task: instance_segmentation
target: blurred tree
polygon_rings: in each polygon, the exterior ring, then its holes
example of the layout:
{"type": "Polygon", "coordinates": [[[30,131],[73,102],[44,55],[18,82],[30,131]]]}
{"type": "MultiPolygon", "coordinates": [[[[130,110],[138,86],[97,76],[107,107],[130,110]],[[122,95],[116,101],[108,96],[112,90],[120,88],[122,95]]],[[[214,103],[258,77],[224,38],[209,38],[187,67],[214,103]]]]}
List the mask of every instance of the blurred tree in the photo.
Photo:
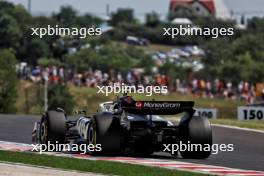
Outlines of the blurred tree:
{"type": "Polygon", "coordinates": [[[17,55],[21,54],[20,53],[20,49],[23,45],[24,40],[27,36],[27,30],[32,21],[32,17],[22,5],[14,5],[8,2],[4,1],[0,1],[0,16],[2,21],[1,22],[2,24],[0,28],[1,28],[3,33],[2,32],[3,37],[1,35],[0,38],[4,39],[1,41],[6,43],[6,47],[12,47],[17,51],[17,55]],[[6,42],[6,38],[9,38],[8,42],[6,42]],[[11,42],[11,46],[10,45],[11,42]]]}
{"type": "Polygon", "coordinates": [[[234,29],[236,22],[233,20],[224,20],[216,18],[213,16],[197,17],[197,16],[193,18],[193,22],[194,24],[199,26],[199,27],[203,28],[207,27],[208,28],[226,28],[233,27],[234,29]]]}
{"type": "Polygon", "coordinates": [[[125,72],[132,68],[139,67],[144,68],[148,71],[154,65],[150,57],[145,54],[142,50],[137,49],[134,47],[129,47],[126,49],[120,45],[115,43],[110,43],[112,44],[107,44],[102,46],[98,45],[93,48],[82,49],[74,54],[69,54],[66,56],[64,61],[67,63],[68,67],[72,67],[80,71],[87,71],[88,68],[98,69],[107,72],[112,69],[116,71],[125,72]]]}
{"type": "Polygon", "coordinates": [[[176,65],[174,61],[172,64],[168,59],[167,62],[159,68],[159,73],[170,76],[170,78],[175,79],[179,79],[184,80],[188,79],[187,77],[189,72],[193,71],[192,70],[192,68],[184,67],[176,65]]]}
{"type": "Polygon", "coordinates": [[[233,53],[233,44],[228,42],[230,41],[225,38],[223,39],[210,40],[210,42],[207,42],[205,46],[207,52],[206,56],[202,58],[202,62],[203,62],[205,67],[204,68],[201,72],[202,72],[201,75],[205,78],[211,80],[215,79],[220,77],[221,73],[221,66],[226,62],[229,60],[231,60],[235,57],[233,53]]]}
{"type": "Polygon", "coordinates": [[[17,94],[17,84],[18,82],[15,68],[16,62],[16,58],[14,54],[11,50],[5,49],[4,50],[0,50],[0,113],[15,113],[16,110],[15,105],[17,94]]]}
{"type": "Polygon", "coordinates": [[[59,59],[49,58],[41,58],[37,61],[38,65],[46,67],[51,66],[61,66],[65,65],[58,60],[59,59]]]}
{"type": "Polygon", "coordinates": [[[0,1],[0,11],[5,10],[9,10],[14,8],[14,5],[12,3],[5,1],[0,1]]]}
{"type": "Polygon", "coordinates": [[[81,15],[83,16],[78,16],[76,19],[76,25],[78,25],[80,27],[84,27],[99,26],[102,22],[103,21],[99,18],[87,13],[88,14],[81,15]]]}
{"type": "Polygon", "coordinates": [[[221,78],[227,80],[237,83],[240,81],[246,81],[255,83],[264,81],[264,68],[264,34],[260,33],[255,33],[254,35],[250,33],[247,33],[241,37],[231,41],[225,38],[221,39],[213,40],[207,43],[205,47],[207,51],[207,54],[202,60],[205,66],[204,70],[202,71],[204,78],[213,79],[217,78],[221,78]]]}
{"type": "Polygon", "coordinates": [[[18,28],[18,24],[15,19],[11,16],[7,14],[4,14],[0,13],[0,48],[6,48],[13,47],[13,48],[17,47],[22,36],[22,34],[19,27],[18,28]]]}
{"type": "Polygon", "coordinates": [[[15,18],[21,29],[26,30],[24,29],[28,28],[28,25],[31,24],[32,17],[24,7],[23,5],[15,5],[13,9],[12,7],[12,11],[11,9],[6,12],[13,17],[14,18],[15,18]]]}
{"type": "Polygon", "coordinates": [[[53,14],[53,18],[57,20],[60,24],[66,27],[69,27],[74,26],[77,15],[77,11],[70,6],[63,6],[59,9],[61,10],[57,13],[53,14]]]}
{"type": "Polygon", "coordinates": [[[74,107],[75,103],[73,98],[69,91],[65,85],[53,84],[54,85],[49,85],[48,90],[48,105],[49,109],[53,109],[53,110],[59,107],[60,108],[64,109],[67,113],[71,113],[74,107]]]}
{"type": "Polygon", "coordinates": [[[220,66],[221,71],[219,72],[221,73],[220,77],[232,82],[238,84],[241,80],[246,81],[253,83],[261,82],[264,81],[264,71],[263,66],[264,68],[264,63],[260,62],[262,63],[255,62],[249,52],[245,52],[247,53],[239,55],[233,60],[229,60],[220,66]]]}
{"type": "Polygon", "coordinates": [[[14,5],[11,3],[4,1],[0,1],[0,14],[4,14],[12,16],[16,21],[18,23],[19,27],[24,27],[28,25],[31,21],[32,17],[31,16],[28,12],[24,7],[23,5],[14,5]]]}
{"type": "Polygon", "coordinates": [[[249,53],[256,62],[261,61],[263,62],[264,60],[259,60],[262,58],[257,56],[260,51],[264,51],[264,34],[262,33],[253,33],[255,34],[250,33],[245,35],[244,35],[239,38],[238,38],[233,42],[234,54],[237,55],[243,54],[247,52],[249,52],[249,53]]]}
{"type": "Polygon", "coordinates": [[[257,32],[264,32],[264,17],[260,18],[261,17],[254,17],[248,20],[248,24],[247,26],[249,30],[257,32]]]}
{"type": "Polygon", "coordinates": [[[112,13],[111,18],[111,19],[110,23],[115,26],[119,24],[119,23],[126,22],[131,24],[132,23],[136,23],[136,19],[134,18],[134,14],[132,9],[118,9],[116,13],[112,13]]]}
{"type": "Polygon", "coordinates": [[[146,26],[149,27],[156,27],[161,23],[160,18],[158,14],[154,12],[146,14],[145,20],[146,22],[146,26]]]}
{"type": "Polygon", "coordinates": [[[51,53],[48,45],[41,39],[36,38],[29,41],[28,40],[26,46],[26,50],[24,51],[29,51],[25,53],[23,60],[24,61],[32,65],[36,65],[39,58],[46,57],[50,57],[52,53],[51,53]]]}

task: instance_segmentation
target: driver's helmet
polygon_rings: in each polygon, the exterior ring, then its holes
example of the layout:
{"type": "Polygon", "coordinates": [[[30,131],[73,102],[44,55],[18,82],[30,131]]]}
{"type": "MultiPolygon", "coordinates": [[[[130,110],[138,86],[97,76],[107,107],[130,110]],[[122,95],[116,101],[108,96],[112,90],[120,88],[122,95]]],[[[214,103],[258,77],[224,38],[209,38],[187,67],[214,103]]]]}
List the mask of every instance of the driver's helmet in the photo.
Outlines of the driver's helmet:
{"type": "Polygon", "coordinates": [[[120,98],[119,99],[119,103],[120,103],[122,107],[126,107],[133,106],[134,105],[136,101],[130,96],[124,96],[120,98]]]}

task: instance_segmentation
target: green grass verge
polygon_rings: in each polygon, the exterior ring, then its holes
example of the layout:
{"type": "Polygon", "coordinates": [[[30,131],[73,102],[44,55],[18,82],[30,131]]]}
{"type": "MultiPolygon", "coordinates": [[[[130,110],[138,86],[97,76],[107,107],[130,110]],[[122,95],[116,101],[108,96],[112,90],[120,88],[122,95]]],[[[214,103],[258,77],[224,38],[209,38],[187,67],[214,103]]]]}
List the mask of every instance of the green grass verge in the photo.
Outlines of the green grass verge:
{"type": "Polygon", "coordinates": [[[165,176],[163,175],[170,176],[201,176],[206,174],[195,173],[182,171],[172,170],[168,169],[152,167],[136,165],[107,161],[96,161],[79,159],[63,157],[59,157],[29,153],[16,152],[4,151],[0,151],[0,161],[12,162],[19,163],[42,166],[57,168],[69,170],[75,170],[85,172],[89,172],[100,173],[110,175],[133,176],[165,176]]]}

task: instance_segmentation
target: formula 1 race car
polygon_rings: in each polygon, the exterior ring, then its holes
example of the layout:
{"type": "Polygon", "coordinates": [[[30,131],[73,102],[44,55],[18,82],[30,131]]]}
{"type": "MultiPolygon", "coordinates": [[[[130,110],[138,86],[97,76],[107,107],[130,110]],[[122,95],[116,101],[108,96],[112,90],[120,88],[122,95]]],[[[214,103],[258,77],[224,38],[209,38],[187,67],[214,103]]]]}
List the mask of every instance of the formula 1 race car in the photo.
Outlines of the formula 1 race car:
{"type": "Polygon", "coordinates": [[[164,145],[169,144],[178,144],[181,142],[187,144],[192,144],[209,145],[210,150],[202,151],[190,151],[188,150],[176,152],[181,154],[182,158],[204,159],[210,156],[212,143],[212,132],[210,123],[208,119],[194,115],[195,111],[193,108],[195,102],[189,101],[136,101],[130,96],[126,96],[118,97],[116,101],[107,102],[100,104],[100,110],[91,116],[86,115],[83,113],[75,120],[67,120],[67,116],[62,109],[50,110],[44,113],[40,122],[36,122],[33,132],[33,141],[40,144],[54,143],[58,143],[62,144],[75,142],[76,143],[95,144],[100,144],[102,150],[89,152],[94,155],[109,154],[131,154],[137,156],[146,156],[150,155],[154,152],[164,151],[164,145]],[[158,115],[174,115],[185,111],[185,113],[178,124],[163,119],[158,115]]]}

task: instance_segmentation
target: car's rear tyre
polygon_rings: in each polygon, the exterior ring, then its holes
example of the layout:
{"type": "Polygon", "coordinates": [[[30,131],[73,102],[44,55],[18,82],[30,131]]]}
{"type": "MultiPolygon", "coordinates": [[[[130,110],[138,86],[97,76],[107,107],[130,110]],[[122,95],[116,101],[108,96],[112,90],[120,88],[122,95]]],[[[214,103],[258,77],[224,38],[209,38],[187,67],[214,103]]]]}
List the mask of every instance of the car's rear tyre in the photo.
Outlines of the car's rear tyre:
{"type": "Polygon", "coordinates": [[[88,145],[92,145],[94,146],[94,150],[87,151],[89,154],[94,155],[99,155],[101,151],[96,151],[98,150],[96,146],[98,145],[97,140],[97,127],[96,122],[94,118],[91,118],[89,126],[87,133],[87,141],[88,145]]]}
{"type": "Polygon", "coordinates": [[[140,146],[136,146],[134,149],[134,154],[135,156],[144,157],[148,157],[153,154],[154,150],[153,152],[153,149],[147,146],[144,147],[140,146]]]}
{"type": "Polygon", "coordinates": [[[96,152],[96,154],[117,154],[120,152],[121,148],[121,137],[120,119],[116,117],[111,113],[105,112],[100,112],[102,113],[97,113],[92,119],[92,126],[94,131],[96,132],[94,136],[95,136],[96,144],[100,144],[101,146],[102,151],[100,152],[96,152]]]}
{"type": "Polygon", "coordinates": [[[138,138],[133,140],[134,142],[133,146],[132,149],[133,147],[133,152],[135,156],[143,157],[147,157],[151,155],[152,153],[153,155],[154,149],[153,144],[152,139],[153,141],[153,136],[150,134],[145,135],[144,137],[142,136],[138,138]]]}
{"type": "Polygon", "coordinates": [[[211,153],[212,139],[212,131],[210,123],[208,119],[203,117],[198,116],[194,116],[188,121],[184,123],[180,124],[181,141],[182,143],[187,145],[198,144],[202,146],[203,147],[196,150],[190,150],[180,151],[180,153],[183,158],[194,159],[204,159],[209,157],[211,153]]]}
{"type": "Polygon", "coordinates": [[[97,134],[96,129],[96,125],[94,121],[92,121],[89,127],[88,132],[88,139],[87,139],[89,144],[91,144],[96,145],[96,141],[97,143],[96,138],[97,134]]]}
{"type": "Polygon", "coordinates": [[[61,144],[65,143],[66,129],[67,131],[66,122],[66,118],[64,113],[59,111],[51,110],[52,111],[48,111],[42,116],[40,126],[40,143],[45,144],[49,143],[48,142],[53,144],[57,143],[61,144]]]}

